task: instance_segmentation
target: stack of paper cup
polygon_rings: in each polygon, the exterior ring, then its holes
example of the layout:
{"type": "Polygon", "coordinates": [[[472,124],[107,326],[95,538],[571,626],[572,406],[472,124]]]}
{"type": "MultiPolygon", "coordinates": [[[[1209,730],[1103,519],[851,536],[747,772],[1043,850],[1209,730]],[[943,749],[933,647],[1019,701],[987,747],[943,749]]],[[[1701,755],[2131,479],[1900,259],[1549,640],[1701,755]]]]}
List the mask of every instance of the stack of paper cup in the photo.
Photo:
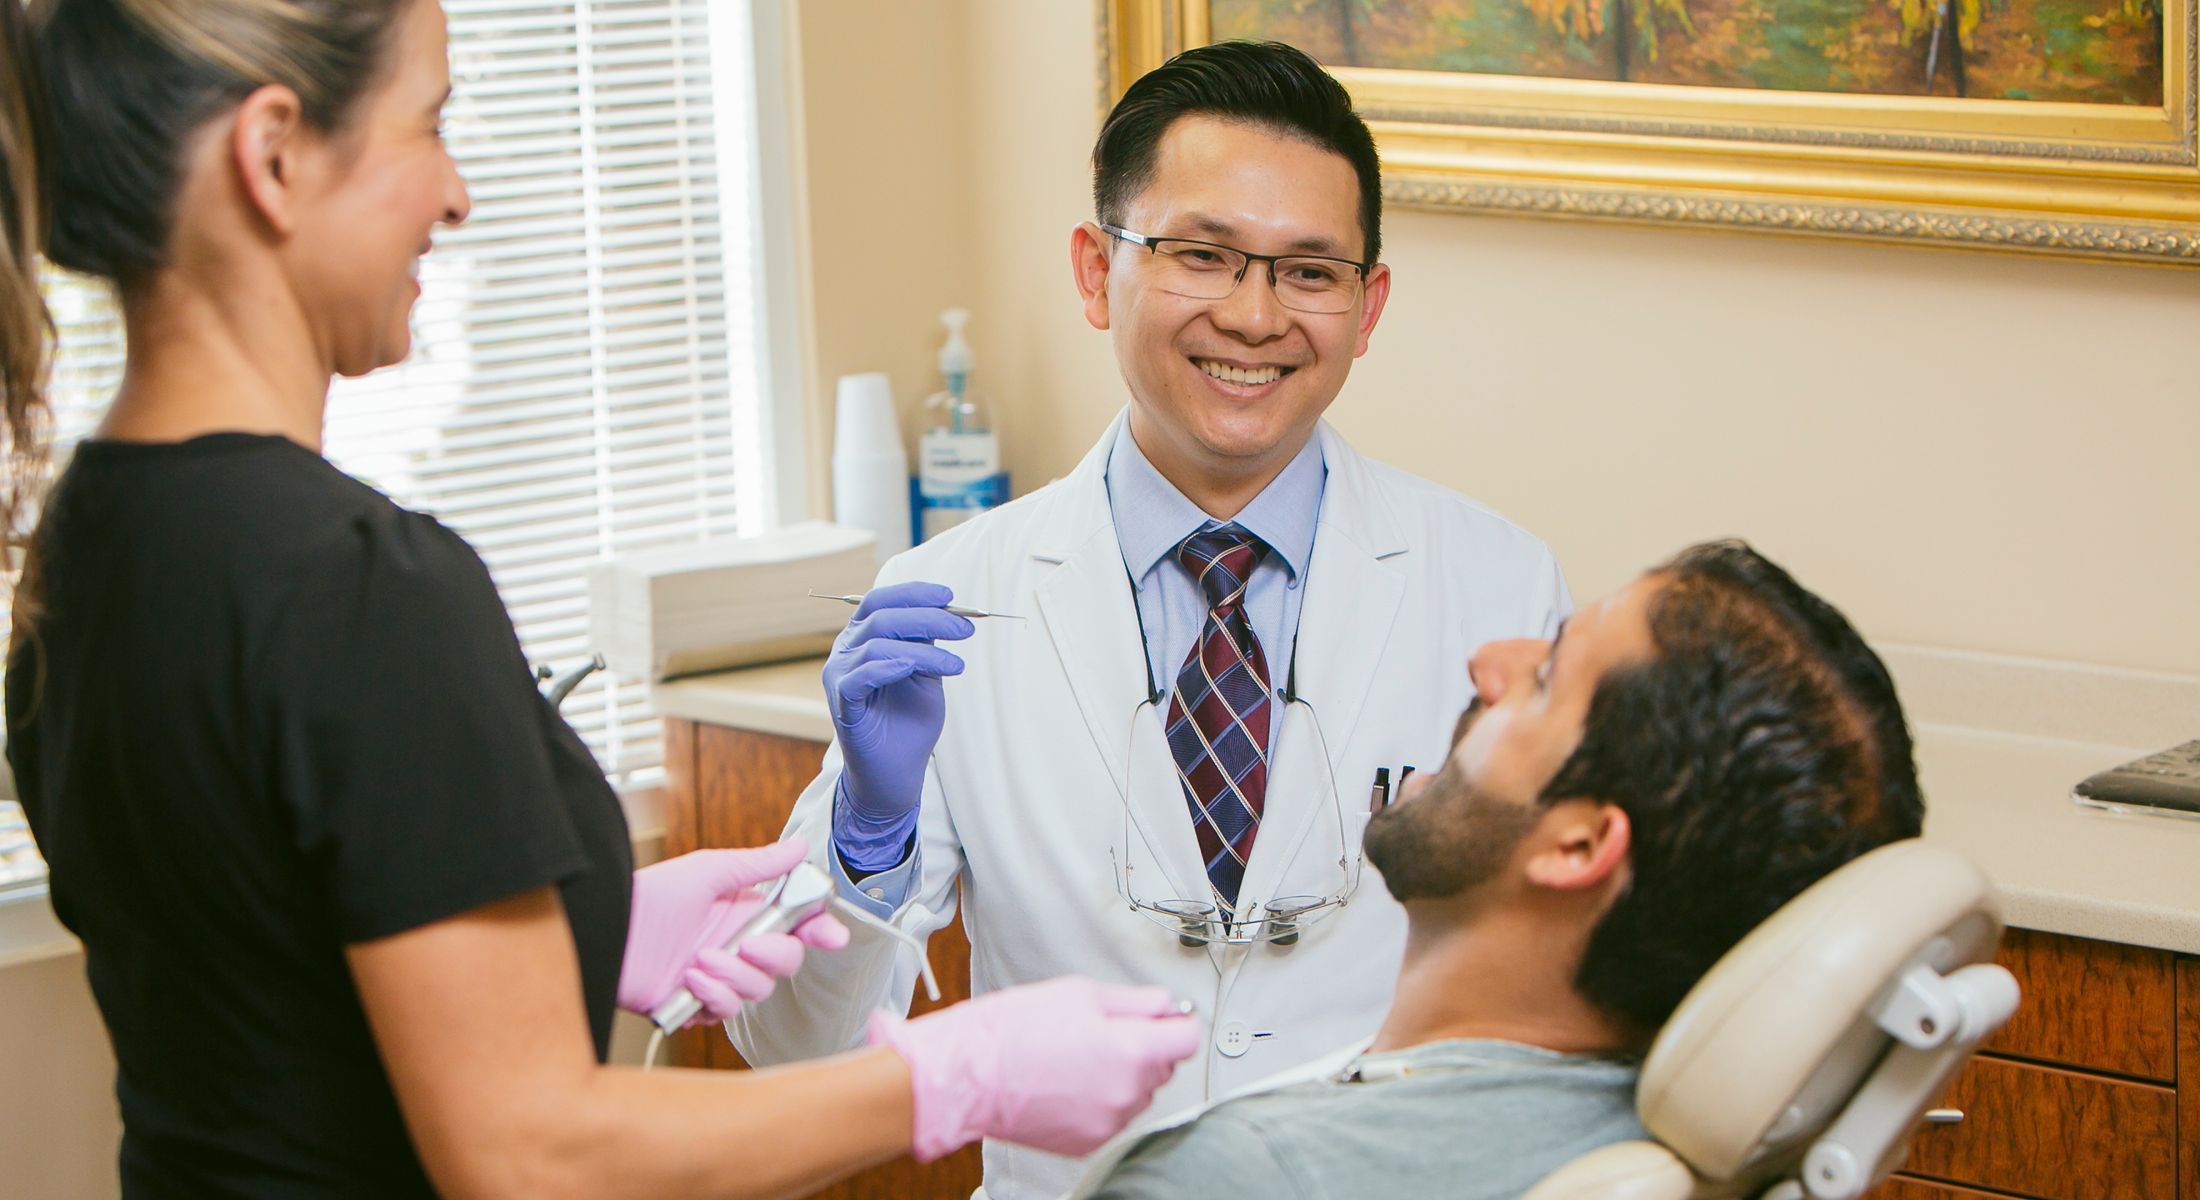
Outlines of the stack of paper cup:
{"type": "Polygon", "coordinates": [[[838,380],[833,465],[835,519],[838,524],[869,530],[876,534],[879,563],[911,546],[910,477],[907,459],[898,427],[888,377],[881,372],[843,376],[838,380]]]}

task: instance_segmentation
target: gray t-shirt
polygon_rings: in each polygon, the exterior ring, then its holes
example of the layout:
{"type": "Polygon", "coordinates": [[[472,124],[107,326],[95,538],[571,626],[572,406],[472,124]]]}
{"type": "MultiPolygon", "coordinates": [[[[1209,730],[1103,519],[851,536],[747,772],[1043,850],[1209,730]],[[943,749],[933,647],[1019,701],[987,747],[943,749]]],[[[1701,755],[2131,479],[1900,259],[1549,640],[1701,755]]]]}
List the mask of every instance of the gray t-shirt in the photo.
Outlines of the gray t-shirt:
{"type": "Polygon", "coordinates": [[[1600,1146],[1644,1136],[1633,1106],[1636,1060],[1567,1054],[1494,1040],[1454,1040],[1361,1058],[1337,1078],[1300,1083],[1222,1103],[1187,1125],[1150,1134],[1135,1147],[1094,1195],[1094,1200],[1338,1200],[1440,1196],[1452,1200],[1511,1200],[1555,1169],[1600,1146]]]}

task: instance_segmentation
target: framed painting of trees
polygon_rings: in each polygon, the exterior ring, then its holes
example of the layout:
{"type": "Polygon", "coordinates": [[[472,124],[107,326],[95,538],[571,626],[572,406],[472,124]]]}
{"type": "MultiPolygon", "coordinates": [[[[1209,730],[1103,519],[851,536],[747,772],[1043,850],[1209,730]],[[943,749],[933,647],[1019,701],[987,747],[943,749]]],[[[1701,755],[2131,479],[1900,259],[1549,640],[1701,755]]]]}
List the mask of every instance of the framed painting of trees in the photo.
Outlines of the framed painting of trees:
{"type": "Polygon", "coordinates": [[[1379,137],[1388,198],[1408,206],[1749,229],[2200,266],[2200,114],[2196,114],[2196,0],[1099,0],[1103,100],[1110,103],[1137,76],[1185,47],[1234,38],[1285,40],[1311,53],[1345,83],[1379,137]]]}

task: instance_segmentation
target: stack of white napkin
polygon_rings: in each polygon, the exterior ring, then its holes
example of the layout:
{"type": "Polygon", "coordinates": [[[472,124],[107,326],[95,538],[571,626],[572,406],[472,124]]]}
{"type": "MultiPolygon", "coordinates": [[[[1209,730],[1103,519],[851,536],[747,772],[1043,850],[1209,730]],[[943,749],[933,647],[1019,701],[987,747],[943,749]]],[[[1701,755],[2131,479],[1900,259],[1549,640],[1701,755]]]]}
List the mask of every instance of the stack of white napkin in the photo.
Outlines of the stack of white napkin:
{"type": "Polygon", "coordinates": [[[853,612],[847,606],[809,597],[810,590],[829,595],[861,593],[870,586],[877,570],[874,533],[813,520],[753,538],[731,538],[666,547],[618,557],[589,570],[591,639],[613,670],[654,680],[824,653],[853,612]]]}

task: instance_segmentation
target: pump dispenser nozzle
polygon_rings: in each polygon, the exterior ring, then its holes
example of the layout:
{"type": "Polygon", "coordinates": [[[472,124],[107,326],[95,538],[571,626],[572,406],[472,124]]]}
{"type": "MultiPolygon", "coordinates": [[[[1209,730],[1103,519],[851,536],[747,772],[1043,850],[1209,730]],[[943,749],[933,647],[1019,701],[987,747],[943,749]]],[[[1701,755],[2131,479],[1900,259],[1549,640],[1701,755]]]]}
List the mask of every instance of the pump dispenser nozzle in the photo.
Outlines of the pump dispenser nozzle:
{"type": "Polygon", "coordinates": [[[951,308],[941,313],[941,320],[948,330],[948,339],[939,351],[937,362],[946,382],[951,432],[959,434],[964,431],[964,421],[967,410],[966,397],[967,379],[972,366],[972,355],[964,337],[964,328],[971,317],[967,309],[951,308]]]}

